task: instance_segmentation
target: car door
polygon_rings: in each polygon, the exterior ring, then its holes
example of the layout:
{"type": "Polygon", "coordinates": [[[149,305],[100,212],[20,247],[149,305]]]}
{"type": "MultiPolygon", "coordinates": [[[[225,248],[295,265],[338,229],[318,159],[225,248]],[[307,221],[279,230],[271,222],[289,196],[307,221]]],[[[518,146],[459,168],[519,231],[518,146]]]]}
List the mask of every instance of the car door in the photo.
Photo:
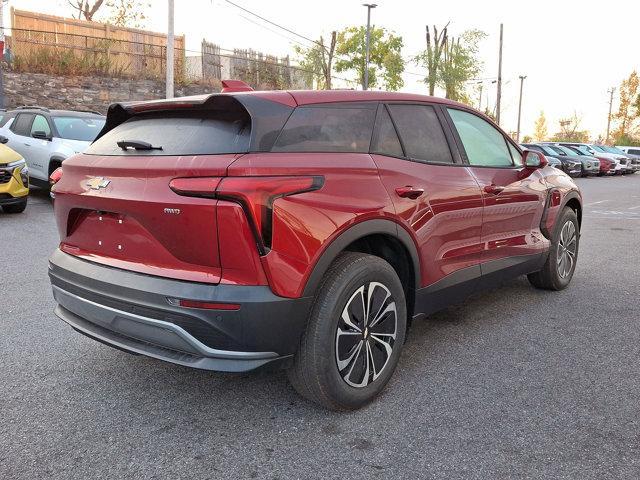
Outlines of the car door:
{"type": "Polygon", "coordinates": [[[452,151],[453,138],[445,133],[441,123],[442,114],[433,105],[423,104],[391,103],[379,106],[371,152],[383,183],[393,201],[394,207],[403,227],[411,234],[418,248],[421,264],[421,283],[418,287],[417,313],[428,313],[471,293],[480,276],[482,208],[482,196],[477,182],[462,162],[455,149],[452,151]]]}
{"type": "Polygon", "coordinates": [[[49,171],[48,171],[52,133],[51,127],[46,117],[40,114],[36,114],[34,118],[29,132],[31,148],[31,161],[34,166],[35,176],[43,180],[48,180],[49,171]]]}
{"type": "Polygon", "coordinates": [[[486,285],[495,282],[500,283],[509,271],[514,274],[523,273],[532,265],[536,266],[549,246],[549,242],[540,231],[540,226],[545,204],[547,189],[544,177],[539,170],[523,167],[521,153],[504,133],[482,117],[472,112],[456,108],[446,108],[447,112],[462,155],[481,188],[484,202],[482,229],[483,252],[481,257],[482,283],[486,285]]]}

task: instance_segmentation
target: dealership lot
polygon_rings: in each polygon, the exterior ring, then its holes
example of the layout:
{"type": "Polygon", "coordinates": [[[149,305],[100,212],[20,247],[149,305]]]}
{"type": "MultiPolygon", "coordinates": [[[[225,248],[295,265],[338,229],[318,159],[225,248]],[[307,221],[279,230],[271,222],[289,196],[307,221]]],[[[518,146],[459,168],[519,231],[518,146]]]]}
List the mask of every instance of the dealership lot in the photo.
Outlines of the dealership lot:
{"type": "Polygon", "coordinates": [[[3,255],[0,313],[0,478],[156,478],[333,478],[339,471],[342,478],[638,478],[640,474],[640,381],[638,377],[640,362],[640,174],[636,176],[576,179],[584,194],[583,233],[577,270],[570,288],[559,293],[534,290],[524,278],[414,324],[398,368],[385,393],[371,405],[355,413],[335,414],[313,406],[296,395],[282,372],[236,376],[193,370],[119,352],[77,334],[55,317],[45,262],[58,239],[48,197],[36,190],[24,214],[0,216],[0,230],[3,255]]]}

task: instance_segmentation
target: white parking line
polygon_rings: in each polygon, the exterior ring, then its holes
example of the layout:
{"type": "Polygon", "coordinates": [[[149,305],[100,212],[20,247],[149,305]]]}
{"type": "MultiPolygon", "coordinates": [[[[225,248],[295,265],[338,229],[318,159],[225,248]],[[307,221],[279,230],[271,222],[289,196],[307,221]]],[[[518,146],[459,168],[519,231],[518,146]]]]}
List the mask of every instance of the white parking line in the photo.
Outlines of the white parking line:
{"type": "Polygon", "coordinates": [[[585,207],[588,206],[600,204],[605,202],[609,202],[611,200],[600,200],[602,201],[591,202],[593,203],[588,203],[584,205],[585,207]]]}
{"type": "Polygon", "coordinates": [[[636,206],[627,208],[630,210],[632,210],[639,209],[640,207],[640,205],[636,206]]]}

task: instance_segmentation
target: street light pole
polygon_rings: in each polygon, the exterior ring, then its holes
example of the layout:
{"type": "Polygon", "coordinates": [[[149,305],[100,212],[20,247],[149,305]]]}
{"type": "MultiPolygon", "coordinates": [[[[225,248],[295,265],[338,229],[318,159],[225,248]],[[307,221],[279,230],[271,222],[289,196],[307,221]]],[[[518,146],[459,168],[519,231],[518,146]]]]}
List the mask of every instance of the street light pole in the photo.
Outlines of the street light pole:
{"type": "Polygon", "coordinates": [[[169,99],[174,97],[174,0],[168,0],[168,22],[166,54],[166,98],[169,99]]]}
{"type": "Polygon", "coordinates": [[[366,41],[366,56],[364,76],[363,90],[368,90],[369,82],[369,74],[370,52],[370,23],[371,9],[378,7],[376,4],[363,4],[363,6],[367,7],[367,18],[366,41]]]}
{"type": "Polygon", "coordinates": [[[516,142],[519,143],[520,139],[521,114],[522,101],[523,87],[523,83],[527,76],[521,76],[523,75],[519,76],[520,80],[520,92],[519,99],[518,116],[517,127],[516,138],[516,142]]]}

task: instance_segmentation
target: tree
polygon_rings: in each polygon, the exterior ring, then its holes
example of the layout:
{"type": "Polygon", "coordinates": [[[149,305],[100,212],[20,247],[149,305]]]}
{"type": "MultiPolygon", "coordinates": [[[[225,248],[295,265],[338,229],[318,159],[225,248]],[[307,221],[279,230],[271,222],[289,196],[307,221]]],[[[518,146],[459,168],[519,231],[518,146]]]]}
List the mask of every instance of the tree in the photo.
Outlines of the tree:
{"type": "Polygon", "coordinates": [[[585,130],[579,130],[581,119],[574,111],[572,116],[564,118],[559,120],[559,124],[560,130],[552,137],[552,141],[561,142],[559,141],[570,142],[587,142],[589,138],[589,133],[585,130]]]}
{"type": "Polygon", "coordinates": [[[434,25],[434,36],[432,42],[429,26],[426,35],[427,48],[413,58],[417,65],[424,67],[428,71],[424,81],[428,86],[430,96],[434,95],[435,87],[439,86],[445,90],[445,97],[470,104],[466,89],[467,82],[478,75],[482,67],[482,63],[478,57],[478,43],[487,35],[479,30],[468,30],[464,32],[457,38],[448,36],[448,23],[439,33],[434,25]]]}
{"type": "MultiPolygon", "coordinates": [[[[381,27],[372,27],[370,31],[370,52],[369,87],[381,86],[385,89],[394,91],[399,89],[404,85],[402,75],[404,68],[404,61],[401,54],[403,43],[402,37],[397,36],[381,27]]],[[[348,27],[337,34],[336,55],[343,57],[336,61],[336,71],[341,72],[352,70],[356,72],[364,89],[364,76],[366,56],[366,27],[348,27]]]]}
{"type": "Polygon", "coordinates": [[[522,143],[529,143],[533,141],[533,138],[529,135],[524,135],[522,139],[522,143]]]}
{"type": "Polygon", "coordinates": [[[478,75],[482,68],[482,63],[478,58],[478,43],[487,35],[479,30],[469,30],[464,32],[459,38],[446,38],[445,42],[444,61],[442,62],[441,79],[442,86],[445,90],[445,97],[449,99],[466,103],[470,103],[466,90],[467,82],[478,75]]]}
{"type": "Polygon", "coordinates": [[[149,1],[139,0],[94,0],[91,2],[88,0],[67,0],[77,18],[92,21],[97,20],[97,13],[106,13],[105,22],[118,26],[139,28],[144,27],[147,18],[145,12],[151,5],[149,1]]]}
{"type": "Polygon", "coordinates": [[[541,111],[539,116],[534,125],[534,131],[533,138],[538,142],[546,140],[548,135],[548,130],[545,116],[543,111],[541,111]]]}
{"type": "Polygon", "coordinates": [[[107,5],[110,9],[110,13],[107,22],[117,26],[137,28],[143,28],[146,24],[147,17],[145,13],[151,6],[150,2],[141,0],[107,0],[107,5]]]}
{"type": "Polygon", "coordinates": [[[617,112],[613,116],[614,121],[616,126],[612,132],[612,136],[614,143],[620,143],[621,138],[627,138],[634,137],[637,133],[636,121],[640,116],[640,97],[639,93],[640,80],[636,71],[634,70],[627,79],[623,80],[619,88],[620,96],[619,107],[617,112]]]}
{"type": "Polygon", "coordinates": [[[93,21],[93,17],[100,8],[104,2],[104,0],[94,0],[92,4],[87,0],[67,0],[70,6],[74,9],[78,19],[84,19],[89,21],[93,21]]]}
{"type": "Polygon", "coordinates": [[[427,75],[424,80],[428,87],[429,95],[434,96],[435,88],[439,81],[438,73],[441,69],[442,56],[445,46],[447,35],[447,30],[449,23],[438,33],[437,27],[433,25],[433,42],[431,36],[430,27],[426,25],[426,49],[415,57],[414,61],[427,69],[427,75]]]}
{"type": "Polygon", "coordinates": [[[311,82],[316,81],[319,89],[331,90],[332,86],[332,65],[335,52],[337,37],[337,31],[331,32],[331,40],[328,49],[325,45],[322,35],[319,40],[313,47],[307,48],[296,46],[294,48],[296,53],[302,57],[299,61],[300,67],[304,70],[307,77],[311,82]]]}

